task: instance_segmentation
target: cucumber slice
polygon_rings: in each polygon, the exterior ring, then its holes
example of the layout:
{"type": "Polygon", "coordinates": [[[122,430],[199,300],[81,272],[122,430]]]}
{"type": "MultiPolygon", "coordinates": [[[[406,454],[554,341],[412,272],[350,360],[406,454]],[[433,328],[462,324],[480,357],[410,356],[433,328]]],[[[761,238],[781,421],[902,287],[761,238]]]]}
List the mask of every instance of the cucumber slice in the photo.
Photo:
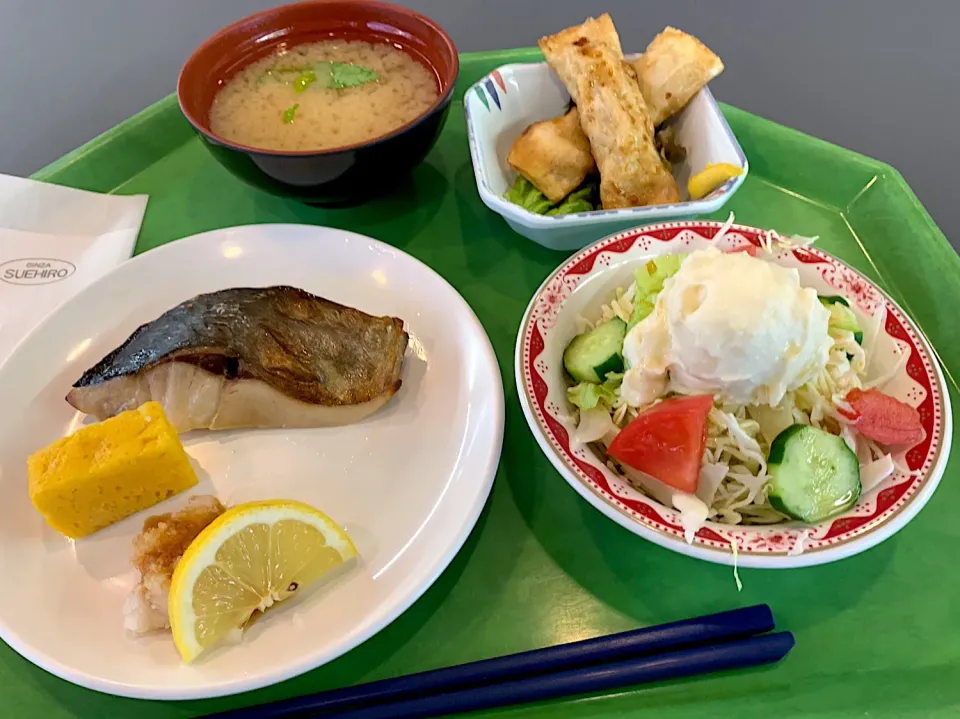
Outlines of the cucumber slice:
{"type": "Polygon", "coordinates": [[[846,510],[854,504],[861,494],[860,469],[858,459],[841,438],[811,426],[798,424],[787,428],[777,436],[771,446],[768,464],[770,479],[769,501],[774,508],[796,519],[812,524],[821,522],[846,510]]]}
{"type": "Polygon", "coordinates": [[[849,302],[844,297],[840,296],[820,296],[819,298],[822,304],[828,307],[834,304],[840,304],[846,307],[849,307],[849,302]]]}
{"type": "Polygon", "coordinates": [[[600,383],[604,382],[607,374],[622,372],[624,368],[622,354],[623,344],[627,329],[626,323],[616,317],[590,331],[576,336],[567,347],[563,356],[564,367],[571,377],[578,382],[587,382],[600,383]]]}
{"type": "Polygon", "coordinates": [[[838,296],[829,296],[825,297],[820,297],[820,302],[830,311],[831,315],[829,322],[830,326],[838,329],[852,332],[857,343],[862,345],[863,337],[863,332],[856,317],[845,298],[838,296]]]}

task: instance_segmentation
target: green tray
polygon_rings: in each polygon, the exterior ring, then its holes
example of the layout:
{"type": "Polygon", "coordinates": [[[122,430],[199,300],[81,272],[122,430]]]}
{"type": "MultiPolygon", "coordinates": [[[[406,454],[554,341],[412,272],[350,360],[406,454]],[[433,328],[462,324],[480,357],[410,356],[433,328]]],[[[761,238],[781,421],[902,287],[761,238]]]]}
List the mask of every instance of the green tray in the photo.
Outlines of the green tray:
{"type": "MultiPolygon", "coordinates": [[[[512,352],[519,322],[532,292],[564,258],[515,234],[479,200],[474,183],[460,97],[471,84],[501,63],[540,60],[535,50],[463,55],[457,101],[439,143],[403,190],[356,209],[323,210],[271,197],[242,185],[217,164],[196,139],[171,96],[36,174],[39,179],[98,191],[150,194],[137,252],[204,230],[248,223],[297,222],[350,229],[393,244],[426,262],[450,281],[476,311],[496,349],[504,379],[507,411],[502,460],[491,498],[467,544],[432,588],[408,611],[377,636],[331,664],[275,687],[224,699],[167,704],[120,699],[84,690],[48,675],[0,644],[0,715],[17,719],[81,717],[186,717],[763,602],[771,604],[780,627],[794,631],[798,646],[780,666],[654,686],[621,693],[478,714],[532,717],[758,717],[956,717],[960,711],[960,575],[953,552],[960,537],[960,466],[953,462],[928,507],[900,534],[862,555],[823,567],[782,571],[740,570],[745,589],[738,594],[730,569],[674,554],[627,532],[583,502],[556,473],[529,432],[516,396],[512,352]]],[[[818,244],[877,280],[923,326],[949,371],[959,372],[957,305],[960,301],[960,261],[899,174],[889,166],[728,107],[722,108],[752,163],[749,177],[718,218],[733,210],[739,222],[821,237],[818,244]]],[[[953,407],[960,406],[956,383],[950,378],[953,407]]]]}

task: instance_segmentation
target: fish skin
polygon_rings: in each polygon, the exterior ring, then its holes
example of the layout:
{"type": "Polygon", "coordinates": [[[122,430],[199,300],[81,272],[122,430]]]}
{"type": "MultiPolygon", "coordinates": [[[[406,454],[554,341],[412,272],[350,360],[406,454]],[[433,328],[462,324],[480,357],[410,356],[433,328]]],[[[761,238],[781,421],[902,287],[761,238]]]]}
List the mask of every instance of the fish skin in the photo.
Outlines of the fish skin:
{"type": "Polygon", "coordinates": [[[80,410],[94,415],[92,397],[111,382],[115,388],[125,380],[145,377],[151,371],[169,362],[187,363],[223,380],[225,385],[253,379],[262,382],[291,400],[326,407],[342,407],[374,402],[393,395],[401,386],[400,374],[408,337],[399,318],[375,317],[287,285],[261,288],[233,288],[197,296],[174,307],[155,320],[138,328],[127,340],[82,375],[66,398],[69,403],[80,410]]]}

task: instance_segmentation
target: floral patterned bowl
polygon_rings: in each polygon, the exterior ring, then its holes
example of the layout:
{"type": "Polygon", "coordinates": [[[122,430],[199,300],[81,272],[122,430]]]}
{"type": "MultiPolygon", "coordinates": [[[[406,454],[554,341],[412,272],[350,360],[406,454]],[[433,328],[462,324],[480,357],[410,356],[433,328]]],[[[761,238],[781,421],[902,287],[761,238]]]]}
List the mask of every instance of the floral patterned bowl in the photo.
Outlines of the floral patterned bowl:
{"type": "Polygon", "coordinates": [[[893,457],[900,468],[862,496],[851,510],[836,518],[813,526],[792,522],[768,526],[734,526],[707,521],[688,544],[677,512],[636,490],[608,468],[592,449],[574,440],[575,418],[567,399],[562,362],[563,349],[577,331],[577,317],[595,318],[616,288],[628,286],[634,269],[653,256],[697,250],[714,244],[723,251],[751,244],[760,248],[768,234],[764,230],[736,225],[721,233],[722,223],[686,221],[637,228],[603,239],[579,252],[550,275],[532,298],[520,327],[516,350],[516,379],[521,403],[529,425],[540,446],[566,481],[594,507],[627,529],[666,548],[708,561],[749,567],[786,568],[826,563],[857,554],[892,536],[918,513],[936,489],[947,461],[952,434],[951,415],[944,379],[926,339],[899,307],[866,277],[834,258],[814,248],[777,249],[772,261],[798,269],[802,285],[815,288],[821,295],[844,295],[865,327],[882,319],[871,354],[871,375],[889,372],[900,366],[883,391],[919,409],[927,439],[907,452],[893,457]]]}
{"type": "Polygon", "coordinates": [[[530,123],[557,117],[564,113],[570,99],[561,82],[545,63],[501,65],[466,91],[463,99],[471,157],[478,193],[486,206],[501,216],[514,231],[550,249],[565,251],[578,250],[607,235],[641,224],[694,217],[718,211],[741,186],[750,170],[747,158],[709,89],[705,86],[672,121],[678,144],[686,149],[686,158],[673,166],[683,201],[670,204],[606,210],[555,216],[535,214],[506,200],[503,194],[514,184],[517,174],[505,161],[512,144],[530,123]],[[693,200],[686,195],[689,177],[706,167],[708,163],[727,163],[741,168],[743,174],[727,181],[704,198],[693,200]]]}

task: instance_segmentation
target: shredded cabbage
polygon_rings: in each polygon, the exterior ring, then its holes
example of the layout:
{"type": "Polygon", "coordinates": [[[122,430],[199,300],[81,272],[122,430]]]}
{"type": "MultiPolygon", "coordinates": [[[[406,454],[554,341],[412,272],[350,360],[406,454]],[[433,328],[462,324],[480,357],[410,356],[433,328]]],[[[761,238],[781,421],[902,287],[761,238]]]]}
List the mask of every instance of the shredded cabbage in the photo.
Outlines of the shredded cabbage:
{"type": "Polygon", "coordinates": [[[810,537],[811,530],[805,529],[800,531],[795,542],[793,547],[787,552],[788,556],[797,556],[803,553],[805,547],[805,543],[810,537]]]}
{"type": "Polygon", "coordinates": [[[717,243],[724,237],[731,228],[735,220],[734,212],[730,212],[727,219],[723,224],[714,237],[714,242],[717,243]]]}
{"type": "Polygon", "coordinates": [[[691,545],[697,532],[709,518],[710,510],[708,506],[695,495],[682,492],[673,492],[671,499],[672,505],[679,512],[685,539],[691,545]]]}
{"type": "Polygon", "coordinates": [[[819,236],[806,237],[797,235],[786,236],[782,236],[774,230],[770,229],[763,232],[760,237],[761,248],[769,254],[773,254],[777,248],[781,248],[789,250],[798,249],[811,246],[819,239],[819,236]]]}
{"type": "MultiPolygon", "coordinates": [[[[773,524],[788,519],[767,502],[768,473],[766,460],[772,440],[786,427],[795,423],[810,424],[842,436],[849,442],[855,437],[849,419],[838,410],[844,406],[842,398],[853,388],[862,386],[866,363],[864,354],[850,332],[830,331],[834,342],[826,367],[817,378],[795,391],[788,393],[777,407],[722,405],[714,406],[708,418],[708,437],[697,495],[689,495],[677,502],[677,495],[657,485],[655,492],[647,478],[610,460],[609,465],[634,486],[680,511],[688,541],[706,519],[725,524],[773,524]],[[708,507],[707,516],[699,520],[690,497],[708,507]]],[[[585,442],[595,441],[605,450],[619,432],[645,408],[629,407],[619,394],[622,375],[610,375],[603,385],[582,383],[569,389],[570,401],[582,410],[578,438],[585,442]],[[611,423],[603,422],[592,410],[603,410],[611,423]]],[[[603,313],[607,318],[621,314],[607,306],[603,313]]],[[[871,448],[866,448],[868,462],[877,459],[871,448]]],[[[620,312],[624,310],[625,292],[615,300],[621,303],[620,312]]],[[[863,441],[857,436],[854,446],[863,441]]]]}
{"type": "Polygon", "coordinates": [[[739,575],[738,566],[738,546],[736,540],[732,535],[729,539],[732,548],[733,564],[733,573],[738,592],[742,592],[743,586],[739,575]]]}
{"type": "Polygon", "coordinates": [[[729,466],[718,462],[706,463],[702,465],[696,494],[708,507],[712,506],[717,493],[721,485],[726,478],[729,472],[729,466]]]}
{"type": "Polygon", "coordinates": [[[610,412],[601,406],[580,410],[578,425],[573,440],[583,444],[587,444],[599,441],[610,434],[609,443],[620,430],[611,420],[610,412]]]}
{"type": "MultiPolygon", "coordinates": [[[[772,440],[787,426],[797,423],[808,424],[845,437],[856,436],[858,444],[864,440],[854,433],[849,419],[838,410],[844,406],[843,397],[853,388],[862,387],[865,368],[863,353],[851,352],[853,359],[848,358],[848,351],[858,348],[850,332],[830,332],[834,342],[826,367],[817,378],[795,391],[787,393],[778,407],[723,405],[714,406],[708,417],[708,437],[697,496],[709,509],[708,519],[724,524],[775,524],[789,519],[769,504],[767,494],[769,478],[766,461],[772,440]]],[[[645,408],[628,407],[619,392],[620,376],[615,376],[616,390],[606,390],[601,402],[609,411],[610,419],[617,429],[622,429],[645,408]]],[[[638,489],[654,496],[647,483],[639,479],[636,472],[610,461],[611,467],[638,489]]],[[[609,433],[598,441],[605,451],[616,434],[609,433]]],[[[655,499],[682,512],[672,501],[664,503],[666,492],[657,492],[655,499]]],[[[869,461],[880,458],[867,448],[869,461]]],[[[615,382],[608,380],[604,385],[611,388],[615,382]]]]}
{"type": "MultiPolygon", "coordinates": [[[[568,389],[569,400],[581,410],[576,438],[587,443],[593,442],[602,451],[609,467],[640,491],[679,511],[686,540],[691,543],[697,530],[709,519],[722,524],[776,524],[789,519],[770,505],[767,498],[769,479],[766,460],[773,439],[791,424],[808,424],[840,436],[860,458],[865,491],[879,484],[897,469],[893,459],[875,444],[858,434],[847,415],[853,414],[844,400],[850,389],[884,385],[900,366],[867,384],[868,359],[883,321],[883,310],[865,323],[865,347],[861,347],[852,332],[831,326],[828,331],[833,342],[825,368],[811,382],[787,394],[777,406],[716,404],[708,416],[706,447],[696,495],[681,493],[606,456],[606,450],[619,431],[649,407],[630,407],[620,393],[623,374],[610,374],[602,385],[582,383],[568,389]]],[[[662,263],[659,257],[656,266],[647,267],[647,273],[629,286],[617,290],[614,298],[601,308],[597,327],[616,316],[629,323],[641,301],[652,305],[664,279],[677,271],[680,263],[662,263]]],[[[782,237],[771,229],[761,236],[761,247],[771,253],[778,247],[793,248],[810,246],[818,237],[782,237]]],[[[714,239],[722,237],[734,223],[732,213],[714,239]]],[[[585,331],[595,326],[585,319],[580,318],[585,331]]],[[[793,550],[803,551],[803,538],[793,550]]],[[[731,540],[736,563],[737,544],[731,540]]]]}
{"type": "Polygon", "coordinates": [[[896,471],[896,466],[891,455],[885,453],[883,456],[866,464],[861,466],[861,477],[862,493],[865,494],[870,492],[878,486],[896,471]]]}

